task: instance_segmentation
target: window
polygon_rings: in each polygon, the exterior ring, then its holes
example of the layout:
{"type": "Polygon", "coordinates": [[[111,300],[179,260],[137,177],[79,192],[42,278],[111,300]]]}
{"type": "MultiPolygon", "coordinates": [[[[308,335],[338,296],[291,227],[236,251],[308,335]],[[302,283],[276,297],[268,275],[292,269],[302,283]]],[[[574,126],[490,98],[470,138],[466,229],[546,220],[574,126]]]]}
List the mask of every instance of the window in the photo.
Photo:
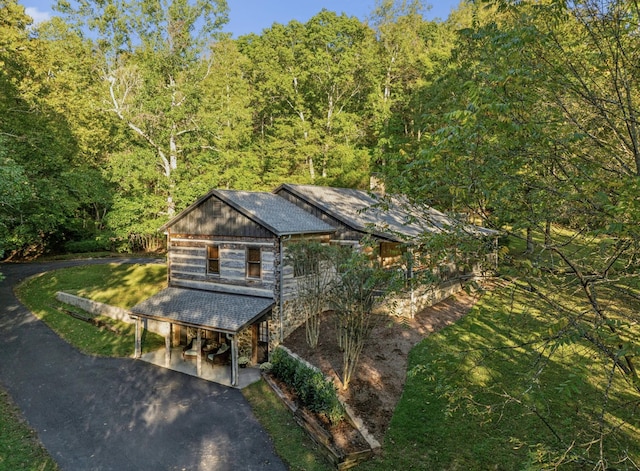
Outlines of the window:
{"type": "Polygon", "coordinates": [[[219,246],[215,245],[208,245],[207,248],[207,274],[220,274],[220,265],[219,250],[219,246]]]}
{"type": "Polygon", "coordinates": [[[268,321],[264,321],[259,324],[258,341],[262,343],[267,344],[269,341],[269,330],[268,321]]]}
{"type": "Polygon", "coordinates": [[[252,278],[261,278],[261,252],[259,248],[247,248],[247,277],[252,278]]]}

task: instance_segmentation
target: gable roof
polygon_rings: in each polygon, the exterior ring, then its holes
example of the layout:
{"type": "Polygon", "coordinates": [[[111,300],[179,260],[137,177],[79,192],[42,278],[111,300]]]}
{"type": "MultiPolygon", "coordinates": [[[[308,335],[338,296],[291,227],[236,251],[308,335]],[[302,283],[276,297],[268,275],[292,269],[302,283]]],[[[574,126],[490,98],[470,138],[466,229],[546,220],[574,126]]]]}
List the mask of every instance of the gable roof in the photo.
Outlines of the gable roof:
{"type": "MultiPolygon", "coordinates": [[[[305,185],[283,184],[273,192],[277,193],[287,191],[297,197],[353,229],[380,237],[399,242],[417,237],[425,233],[440,233],[460,223],[441,212],[429,207],[412,207],[406,199],[395,196],[380,197],[370,192],[362,190],[305,185]]],[[[465,225],[469,231],[478,235],[491,235],[491,230],[471,225],[465,225]]]]}
{"type": "Polygon", "coordinates": [[[217,198],[232,207],[245,216],[264,227],[278,236],[294,234],[302,234],[331,233],[335,231],[333,227],[286,200],[273,193],[232,190],[212,190],[180,213],[160,228],[160,230],[166,230],[198,207],[205,201],[211,198],[217,198]]]}
{"type": "Polygon", "coordinates": [[[238,295],[207,291],[169,287],[132,307],[131,312],[142,317],[150,318],[200,328],[210,329],[222,332],[237,333],[264,315],[272,309],[274,305],[273,299],[242,295],[238,295]]]}

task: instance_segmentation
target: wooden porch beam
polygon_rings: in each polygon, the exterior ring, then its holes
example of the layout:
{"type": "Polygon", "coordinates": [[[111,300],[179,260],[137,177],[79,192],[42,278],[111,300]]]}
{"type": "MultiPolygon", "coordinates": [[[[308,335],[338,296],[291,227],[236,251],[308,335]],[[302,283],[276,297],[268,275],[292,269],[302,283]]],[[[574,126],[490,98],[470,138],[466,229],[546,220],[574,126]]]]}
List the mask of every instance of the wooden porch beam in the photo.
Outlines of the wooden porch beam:
{"type": "Polygon", "coordinates": [[[259,331],[259,323],[254,323],[251,327],[252,338],[251,361],[255,366],[258,362],[258,353],[259,331]]]}

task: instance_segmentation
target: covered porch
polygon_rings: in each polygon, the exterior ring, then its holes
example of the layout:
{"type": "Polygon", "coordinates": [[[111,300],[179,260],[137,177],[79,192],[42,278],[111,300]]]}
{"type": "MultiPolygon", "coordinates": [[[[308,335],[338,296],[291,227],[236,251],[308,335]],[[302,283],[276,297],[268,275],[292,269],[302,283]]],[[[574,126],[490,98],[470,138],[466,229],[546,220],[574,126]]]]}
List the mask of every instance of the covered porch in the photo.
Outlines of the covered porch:
{"type": "Polygon", "coordinates": [[[192,376],[196,376],[205,380],[231,387],[235,387],[240,389],[244,388],[260,379],[260,371],[258,367],[239,368],[238,373],[237,384],[233,385],[231,381],[231,369],[230,365],[214,365],[209,362],[203,362],[200,374],[198,375],[196,361],[190,360],[183,360],[182,355],[182,346],[177,347],[172,347],[169,364],[166,363],[166,358],[165,349],[157,350],[156,351],[142,354],[139,359],[146,362],[165,368],[180,372],[192,376]]]}
{"type": "MultiPolygon", "coordinates": [[[[135,357],[169,368],[191,374],[214,381],[219,377],[221,383],[242,388],[238,360],[238,335],[251,325],[256,333],[259,322],[269,317],[274,304],[272,299],[259,297],[180,288],[169,287],[135,306],[131,309],[132,317],[136,318],[135,357]],[[142,340],[145,322],[147,318],[167,324],[164,332],[165,342],[165,349],[147,354],[142,358],[142,340]],[[230,352],[230,366],[206,362],[208,352],[203,350],[208,332],[216,333],[216,337],[228,345],[230,352]],[[180,345],[181,336],[179,332],[181,327],[189,328],[197,334],[191,339],[186,338],[195,354],[192,358],[184,358],[183,349],[180,345]]],[[[255,359],[257,353],[257,345],[252,345],[252,355],[255,359]]],[[[243,372],[243,380],[251,374],[243,372]]]]}

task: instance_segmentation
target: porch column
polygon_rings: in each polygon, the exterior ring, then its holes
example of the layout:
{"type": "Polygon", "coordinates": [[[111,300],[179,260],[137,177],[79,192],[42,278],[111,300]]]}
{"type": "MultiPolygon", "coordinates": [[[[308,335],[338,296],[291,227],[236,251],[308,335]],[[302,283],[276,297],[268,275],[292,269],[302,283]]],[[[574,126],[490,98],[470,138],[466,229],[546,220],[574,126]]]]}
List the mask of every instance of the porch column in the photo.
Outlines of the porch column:
{"type": "Polygon", "coordinates": [[[134,358],[139,359],[141,356],[141,343],[142,325],[142,321],[141,317],[137,317],[135,323],[135,337],[134,358]]]}
{"type": "Polygon", "coordinates": [[[172,347],[180,345],[181,327],[180,325],[176,325],[172,324],[172,330],[171,345],[172,347]]]}
{"type": "Polygon", "coordinates": [[[238,382],[238,347],[236,335],[232,335],[231,338],[231,386],[237,386],[238,382]]]}
{"type": "Polygon", "coordinates": [[[201,376],[202,372],[202,360],[201,337],[202,333],[201,329],[197,329],[196,344],[195,342],[194,348],[195,348],[197,352],[196,363],[196,370],[197,376],[201,376]]]}
{"type": "Polygon", "coordinates": [[[165,367],[169,367],[171,363],[171,352],[172,336],[173,324],[169,323],[167,335],[165,337],[165,367]]]}
{"type": "Polygon", "coordinates": [[[258,352],[259,330],[259,325],[260,324],[256,323],[251,326],[252,340],[252,348],[251,361],[254,365],[258,363],[258,352]]]}

